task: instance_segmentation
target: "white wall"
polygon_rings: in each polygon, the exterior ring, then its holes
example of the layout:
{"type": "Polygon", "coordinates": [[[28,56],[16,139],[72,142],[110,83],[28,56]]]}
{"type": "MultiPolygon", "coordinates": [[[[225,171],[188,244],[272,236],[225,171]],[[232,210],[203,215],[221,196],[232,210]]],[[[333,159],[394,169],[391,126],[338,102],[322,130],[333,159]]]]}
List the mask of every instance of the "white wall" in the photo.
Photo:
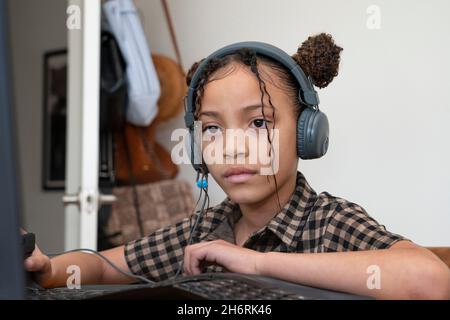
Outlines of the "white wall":
{"type": "Polygon", "coordinates": [[[41,0],[37,1],[25,0],[11,0],[7,2],[8,8],[9,32],[11,51],[12,73],[19,148],[18,146],[20,164],[24,222],[24,226],[35,233],[40,246],[49,252],[57,252],[63,249],[64,239],[63,233],[64,223],[64,213],[61,200],[62,192],[44,192],[41,187],[42,160],[43,88],[43,53],[48,50],[60,49],[66,47],[65,11],[66,7],[65,1],[57,0],[41,0]]]}
{"type": "MultiPolygon", "coordinates": [[[[300,43],[310,35],[321,32],[331,33],[338,44],[344,48],[339,75],[330,86],[320,91],[321,107],[328,115],[331,127],[331,142],[328,154],[322,159],[314,161],[301,161],[299,167],[316,191],[326,191],[362,205],[373,217],[393,231],[404,235],[423,245],[450,245],[450,150],[448,140],[450,136],[450,52],[449,21],[450,1],[376,1],[356,0],[352,1],[256,0],[192,0],[188,1],[170,0],[169,5],[177,34],[185,70],[194,62],[204,57],[219,47],[236,41],[255,40],[270,42],[293,54],[300,43]],[[366,25],[368,6],[376,4],[381,10],[381,30],[369,30],[366,25]]],[[[153,51],[174,56],[168,32],[160,29],[164,21],[159,1],[138,0],[136,3],[144,17],[146,31],[153,51]]],[[[167,138],[174,126],[184,126],[181,117],[161,127],[160,138],[167,138]]],[[[224,198],[224,193],[216,186],[212,186],[211,198],[215,204],[224,198]]],[[[183,166],[180,176],[193,182],[194,176],[190,166],[183,166]]]]}
{"type": "MultiPolygon", "coordinates": [[[[316,191],[326,191],[358,203],[383,224],[393,231],[403,234],[423,245],[450,245],[450,168],[450,152],[447,139],[450,135],[450,75],[450,38],[447,33],[450,28],[450,1],[376,1],[356,0],[352,1],[256,0],[168,0],[177,34],[185,71],[191,64],[224,45],[241,40],[258,40],[272,43],[292,54],[300,43],[310,35],[320,32],[329,32],[343,48],[340,74],[330,86],[320,91],[321,107],[329,116],[331,128],[331,142],[328,154],[322,159],[314,161],[301,161],[299,167],[316,191]],[[366,28],[367,7],[373,4],[379,5],[381,12],[381,30],[370,30],[366,28]]],[[[63,248],[63,211],[60,192],[41,192],[42,106],[42,53],[47,50],[66,46],[65,0],[10,0],[9,5],[15,102],[17,110],[24,204],[26,226],[37,232],[42,247],[52,252],[63,248]]],[[[145,30],[152,50],[175,58],[161,6],[160,0],[135,0],[142,16],[145,30]]],[[[157,138],[169,149],[172,144],[168,140],[173,129],[184,126],[181,113],[178,118],[161,125],[157,138]]],[[[190,165],[181,165],[179,178],[194,182],[194,172],[190,165]]],[[[226,196],[215,184],[210,189],[212,204],[220,202],[226,196]]]]}

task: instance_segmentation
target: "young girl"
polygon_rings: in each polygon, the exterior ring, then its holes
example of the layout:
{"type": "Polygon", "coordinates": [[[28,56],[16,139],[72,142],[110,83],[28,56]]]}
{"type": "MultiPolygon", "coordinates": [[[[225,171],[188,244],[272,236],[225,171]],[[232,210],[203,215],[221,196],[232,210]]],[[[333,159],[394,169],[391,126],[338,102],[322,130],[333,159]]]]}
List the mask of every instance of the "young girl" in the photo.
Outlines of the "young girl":
{"type": "MultiPolygon", "coordinates": [[[[325,192],[316,194],[298,169],[297,142],[297,119],[305,107],[298,99],[299,89],[291,73],[278,62],[248,50],[242,49],[224,57],[210,61],[198,81],[195,116],[201,122],[203,135],[225,136],[225,129],[279,130],[278,170],[272,175],[260,175],[260,163],[230,164],[224,160],[248,159],[249,145],[232,147],[225,143],[222,163],[206,163],[207,170],[228,196],[217,206],[207,209],[200,217],[198,212],[174,225],[158,230],[146,237],[101,253],[122,269],[158,281],[174,277],[180,269],[187,275],[223,271],[270,276],[307,285],[379,298],[450,298],[450,273],[445,264],[429,251],[398,235],[390,232],[368,215],[361,206],[325,192]],[[377,272],[381,282],[374,288],[367,283],[372,272],[377,272]],[[191,236],[192,225],[197,226],[191,236]]],[[[84,253],[69,253],[50,259],[37,249],[25,262],[26,269],[33,272],[37,282],[45,287],[65,286],[67,276],[66,267],[75,264],[81,268],[81,283],[129,283],[135,280],[120,273],[95,255],[84,253]]],[[[318,88],[326,87],[338,73],[341,48],[335,44],[330,35],[321,34],[308,38],[292,57],[318,88]]],[[[194,63],[187,77],[188,86],[200,63],[194,63]]],[[[209,140],[203,144],[203,150],[213,141],[209,140]]]]}

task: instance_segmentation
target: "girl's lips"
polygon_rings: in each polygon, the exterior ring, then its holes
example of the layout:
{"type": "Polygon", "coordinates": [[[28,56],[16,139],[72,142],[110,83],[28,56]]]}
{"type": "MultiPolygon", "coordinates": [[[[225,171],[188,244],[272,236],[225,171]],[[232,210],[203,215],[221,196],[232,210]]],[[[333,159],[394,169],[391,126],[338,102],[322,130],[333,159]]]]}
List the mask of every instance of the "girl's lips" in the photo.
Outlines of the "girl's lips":
{"type": "Polygon", "coordinates": [[[251,177],[255,175],[255,173],[241,173],[239,174],[233,174],[226,177],[225,178],[226,181],[233,183],[242,183],[248,181],[251,177]]]}

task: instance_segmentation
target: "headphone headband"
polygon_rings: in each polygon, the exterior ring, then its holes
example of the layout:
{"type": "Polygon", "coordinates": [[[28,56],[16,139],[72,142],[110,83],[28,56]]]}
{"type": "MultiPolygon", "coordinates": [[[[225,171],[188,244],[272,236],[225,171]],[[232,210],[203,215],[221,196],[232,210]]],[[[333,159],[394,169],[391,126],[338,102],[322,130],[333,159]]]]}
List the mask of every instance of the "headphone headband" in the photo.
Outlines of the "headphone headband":
{"type": "Polygon", "coordinates": [[[255,51],[255,53],[271,58],[280,63],[287,68],[296,79],[300,86],[299,95],[299,99],[302,103],[312,107],[319,105],[319,98],[317,93],[314,89],[311,79],[305,75],[304,71],[300,67],[294,59],[285,52],[279,48],[270,44],[256,41],[245,41],[228,45],[212,53],[201,63],[192,77],[185,103],[186,114],[185,115],[185,123],[188,128],[192,127],[194,123],[194,114],[195,108],[194,104],[197,84],[206,66],[210,60],[217,58],[221,58],[227,55],[231,54],[240,49],[246,48],[255,51]]]}

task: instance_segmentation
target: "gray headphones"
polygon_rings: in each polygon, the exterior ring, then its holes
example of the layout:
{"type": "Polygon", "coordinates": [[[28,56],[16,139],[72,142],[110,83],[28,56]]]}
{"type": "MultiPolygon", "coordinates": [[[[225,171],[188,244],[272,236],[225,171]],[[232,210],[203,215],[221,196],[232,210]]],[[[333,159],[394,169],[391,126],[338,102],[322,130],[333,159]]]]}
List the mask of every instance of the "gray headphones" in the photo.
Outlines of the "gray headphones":
{"type": "MultiPolygon", "coordinates": [[[[284,51],[272,45],[266,43],[253,41],[246,41],[228,45],[210,54],[198,67],[192,78],[185,101],[185,122],[186,126],[189,130],[190,139],[190,147],[188,147],[189,157],[194,168],[199,173],[208,174],[207,166],[202,164],[202,158],[201,141],[201,137],[195,137],[194,128],[195,99],[198,81],[205,67],[211,59],[220,58],[233,53],[238,50],[244,48],[250,49],[257,54],[265,56],[279,62],[290,71],[299,84],[299,101],[307,106],[301,113],[297,121],[297,154],[300,159],[316,159],[322,157],[327,152],[329,139],[329,123],[326,115],[318,109],[319,102],[319,98],[317,93],[314,89],[311,79],[307,77],[295,60],[284,51]]],[[[202,131],[196,130],[197,133],[202,131]]]]}

